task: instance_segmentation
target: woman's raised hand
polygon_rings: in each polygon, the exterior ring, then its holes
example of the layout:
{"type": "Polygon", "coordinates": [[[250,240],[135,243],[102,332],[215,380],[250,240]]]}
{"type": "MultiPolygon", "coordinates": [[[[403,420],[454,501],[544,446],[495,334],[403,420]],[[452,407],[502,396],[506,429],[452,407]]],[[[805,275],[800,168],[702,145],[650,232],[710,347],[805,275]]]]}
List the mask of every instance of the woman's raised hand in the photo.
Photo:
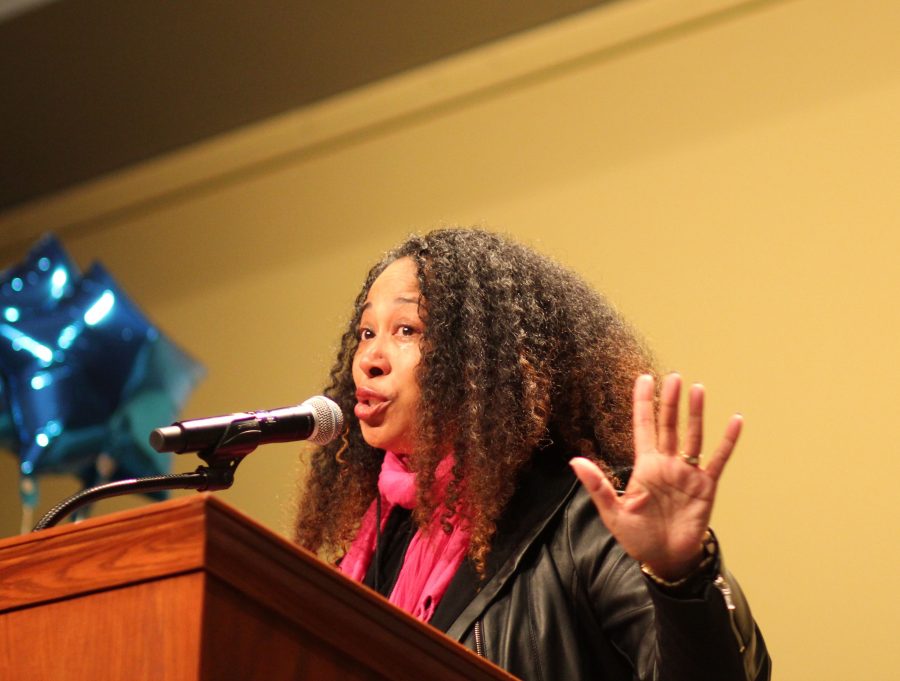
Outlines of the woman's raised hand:
{"type": "Polygon", "coordinates": [[[742,426],[742,416],[731,416],[719,445],[704,466],[700,465],[703,430],[704,387],[698,384],[689,389],[687,425],[682,447],[679,451],[678,414],[682,381],[678,374],[670,374],[664,379],[661,391],[658,426],[654,406],[654,378],[644,374],[635,381],[633,410],[635,455],[634,468],[624,494],[619,495],[600,468],[585,458],[575,458],[570,462],[576,474],[589,492],[604,522],[624,550],[663,579],[674,581],[690,573],[702,559],[702,541],[708,528],[719,478],[733,450],[742,426]]]}

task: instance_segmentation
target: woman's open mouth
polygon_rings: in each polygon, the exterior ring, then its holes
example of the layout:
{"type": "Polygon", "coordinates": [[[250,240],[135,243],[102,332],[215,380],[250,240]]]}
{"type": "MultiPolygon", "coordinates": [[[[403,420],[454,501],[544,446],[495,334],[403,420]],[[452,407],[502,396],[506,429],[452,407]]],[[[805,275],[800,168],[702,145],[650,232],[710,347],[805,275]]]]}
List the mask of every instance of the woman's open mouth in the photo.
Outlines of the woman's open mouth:
{"type": "Polygon", "coordinates": [[[357,390],[357,403],[354,408],[354,413],[357,418],[367,424],[380,418],[389,405],[390,400],[384,396],[372,390],[365,388],[361,388],[357,390]]]}

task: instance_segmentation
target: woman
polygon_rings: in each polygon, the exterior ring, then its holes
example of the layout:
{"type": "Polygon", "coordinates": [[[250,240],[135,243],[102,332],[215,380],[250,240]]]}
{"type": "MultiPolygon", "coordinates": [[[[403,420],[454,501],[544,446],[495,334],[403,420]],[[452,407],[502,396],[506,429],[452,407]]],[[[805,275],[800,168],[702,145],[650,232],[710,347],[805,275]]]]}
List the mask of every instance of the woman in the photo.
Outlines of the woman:
{"type": "Polygon", "coordinates": [[[326,391],[351,418],[344,438],[315,452],[298,519],[297,541],[329,558],[340,558],[340,569],[523,679],[761,679],[769,677],[769,658],[742,594],[725,568],[708,525],[717,482],[740,432],[741,417],[733,416],[717,449],[701,467],[703,388],[690,388],[688,424],[680,454],[676,428],[681,379],[668,375],[657,397],[649,354],[609,304],[575,275],[524,246],[479,230],[441,230],[407,240],[369,271],[326,391]]]}

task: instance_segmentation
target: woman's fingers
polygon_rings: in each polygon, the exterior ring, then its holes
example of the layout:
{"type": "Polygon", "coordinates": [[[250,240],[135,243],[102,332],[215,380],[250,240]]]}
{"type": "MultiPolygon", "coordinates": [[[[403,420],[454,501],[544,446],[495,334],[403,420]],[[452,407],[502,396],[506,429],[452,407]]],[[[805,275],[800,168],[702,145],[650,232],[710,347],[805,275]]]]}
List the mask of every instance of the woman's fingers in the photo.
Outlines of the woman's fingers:
{"type": "Polygon", "coordinates": [[[656,429],[654,413],[654,380],[651,375],[646,374],[638,377],[635,382],[633,396],[633,434],[635,451],[637,455],[647,452],[655,451],[657,446],[656,429]]]}
{"type": "Polygon", "coordinates": [[[686,456],[700,456],[702,450],[703,428],[704,388],[701,384],[694,384],[690,390],[688,400],[688,416],[686,432],[683,451],[686,456]]]}
{"type": "MultiPolygon", "coordinates": [[[[634,388],[633,423],[635,452],[637,457],[644,453],[657,452],[671,456],[679,453],[678,414],[681,389],[681,377],[675,372],[665,377],[661,388],[658,416],[658,428],[654,405],[655,389],[654,378],[648,374],[638,376],[634,388]]],[[[687,420],[682,453],[685,457],[699,457],[702,453],[705,388],[700,384],[693,384],[689,392],[687,420]]],[[[741,430],[742,418],[736,414],[729,422],[722,440],[705,469],[717,480],[734,448],[741,430]]]]}
{"type": "Polygon", "coordinates": [[[712,479],[718,480],[733,451],[741,431],[743,424],[743,418],[740,414],[736,414],[731,417],[728,423],[722,439],[718,447],[712,456],[705,469],[708,474],[714,478],[712,479]]]}
{"type": "Polygon", "coordinates": [[[580,457],[574,457],[569,462],[576,475],[590,494],[597,508],[605,522],[609,523],[612,515],[617,514],[619,501],[616,492],[608,478],[598,466],[586,458],[580,457]]]}
{"type": "Polygon", "coordinates": [[[661,388],[658,433],[658,448],[659,452],[670,455],[676,454],[678,450],[678,415],[681,387],[681,377],[675,372],[665,377],[661,388]]]}

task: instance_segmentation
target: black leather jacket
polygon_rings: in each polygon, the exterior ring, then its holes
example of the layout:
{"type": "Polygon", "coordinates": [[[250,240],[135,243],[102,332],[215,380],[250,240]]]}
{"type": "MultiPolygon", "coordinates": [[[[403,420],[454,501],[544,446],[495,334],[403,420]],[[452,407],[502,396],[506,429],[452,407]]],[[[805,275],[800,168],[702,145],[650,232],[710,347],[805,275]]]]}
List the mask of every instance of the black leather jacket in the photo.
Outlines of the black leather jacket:
{"type": "Polygon", "coordinates": [[[492,547],[485,581],[480,581],[469,563],[462,564],[430,623],[524,680],[547,681],[587,679],[606,680],[753,681],[770,678],[770,658],[739,587],[718,559],[706,574],[675,593],[665,593],[642,574],[637,563],[624,553],[601,522],[593,504],[564,461],[555,456],[538,456],[532,470],[525,476],[498,527],[497,538],[492,547]]]}

